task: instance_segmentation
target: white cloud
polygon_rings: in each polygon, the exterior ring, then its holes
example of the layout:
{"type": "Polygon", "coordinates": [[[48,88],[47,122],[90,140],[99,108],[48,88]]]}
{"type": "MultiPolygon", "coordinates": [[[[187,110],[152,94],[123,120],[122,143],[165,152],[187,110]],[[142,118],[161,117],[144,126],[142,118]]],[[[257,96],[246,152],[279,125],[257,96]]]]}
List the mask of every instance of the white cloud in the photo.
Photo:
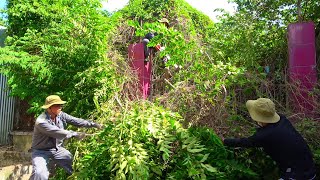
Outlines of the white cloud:
{"type": "Polygon", "coordinates": [[[214,12],[215,9],[220,8],[224,9],[231,14],[235,12],[236,8],[236,5],[234,4],[228,3],[228,1],[226,0],[184,0],[192,6],[210,17],[211,19],[216,20],[216,16],[220,14],[218,12],[214,12]]]}
{"type": "MultiPolygon", "coordinates": [[[[226,1],[228,0],[186,0],[190,5],[207,15],[212,19],[215,20],[217,15],[220,13],[214,12],[212,11],[217,8],[224,8],[227,12],[234,13],[235,11],[235,6],[234,4],[230,4],[226,1]]],[[[107,0],[109,1],[104,1],[102,2],[103,6],[103,9],[105,9],[109,11],[110,12],[112,12],[120,9],[127,4],[129,0],[107,0]]]]}
{"type": "Polygon", "coordinates": [[[107,1],[102,1],[103,9],[105,9],[110,12],[116,11],[124,7],[129,1],[130,0],[109,0],[107,1]]]}

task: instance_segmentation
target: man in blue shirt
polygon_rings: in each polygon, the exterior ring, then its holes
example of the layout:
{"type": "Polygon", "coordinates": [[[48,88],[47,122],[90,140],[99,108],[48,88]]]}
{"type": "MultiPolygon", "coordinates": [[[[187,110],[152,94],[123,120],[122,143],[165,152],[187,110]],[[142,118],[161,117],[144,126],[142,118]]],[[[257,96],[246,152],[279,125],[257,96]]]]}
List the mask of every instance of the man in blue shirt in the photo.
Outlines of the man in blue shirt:
{"type": "Polygon", "coordinates": [[[312,180],[316,179],[316,172],[312,154],[306,142],[300,134],[296,130],[285,116],[276,113],[274,104],[270,99],[264,98],[258,98],[260,99],[247,101],[246,106],[252,119],[257,122],[260,128],[258,128],[255,134],[247,138],[224,139],[224,143],[226,146],[237,147],[262,147],[266,153],[275,161],[279,168],[282,180],[312,180]]]}
{"type": "Polygon", "coordinates": [[[66,101],[62,101],[60,97],[56,95],[51,95],[46,98],[45,103],[46,104],[41,107],[46,110],[36,120],[34,128],[32,143],[32,161],[33,169],[32,174],[30,178],[32,180],[47,180],[49,176],[48,166],[49,160],[53,160],[56,164],[62,167],[66,170],[68,174],[72,174],[72,154],[67,150],[63,146],[63,140],[73,137],[80,139],[84,138],[85,133],[73,132],[65,129],[66,124],[71,124],[78,127],[94,127],[100,129],[101,125],[90,121],[74,117],[66,113],[62,112],[62,105],[66,103],[66,101]]]}

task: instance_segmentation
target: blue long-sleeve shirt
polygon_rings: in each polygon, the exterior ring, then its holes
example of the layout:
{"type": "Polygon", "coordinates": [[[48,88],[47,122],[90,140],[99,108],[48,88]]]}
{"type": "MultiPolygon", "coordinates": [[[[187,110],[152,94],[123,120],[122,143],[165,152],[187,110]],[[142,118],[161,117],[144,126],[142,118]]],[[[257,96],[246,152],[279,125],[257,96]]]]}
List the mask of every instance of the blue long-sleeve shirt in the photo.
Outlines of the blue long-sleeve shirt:
{"type": "Polygon", "coordinates": [[[32,149],[45,150],[56,148],[56,149],[62,146],[63,140],[67,138],[71,138],[74,133],[75,132],[71,131],[65,130],[65,126],[69,123],[75,126],[80,127],[91,127],[95,124],[93,122],[79,118],[74,117],[66,113],[62,112],[56,117],[56,122],[52,121],[49,114],[46,112],[44,112],[37,118],[35,123],[32,142],[32,149]]]}

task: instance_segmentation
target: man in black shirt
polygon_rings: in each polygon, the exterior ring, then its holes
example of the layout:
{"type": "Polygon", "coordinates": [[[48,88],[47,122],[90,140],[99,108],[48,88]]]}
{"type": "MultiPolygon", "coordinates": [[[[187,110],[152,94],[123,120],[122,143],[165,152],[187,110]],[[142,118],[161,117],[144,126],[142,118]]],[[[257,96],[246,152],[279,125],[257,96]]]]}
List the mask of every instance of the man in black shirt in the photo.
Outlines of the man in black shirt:
{"type": "Polygon", "coordinates": [[[281,173],[281,179],[312,180],[316,179],[316,174],[315,165],[312,156],[312,154],[307,144],[301,135],[296,130],[285,116],[276,114],[274,103],[270,99],[264,98],[258,98],[260,99],[247,101],[246,106],[252,119],[258,123],[260,127],[257,130],[255,134],[247,138],[224,139],[224,145],[232,147],[262,147],[266,153],[275,161],[278,166],[281,173]]]}
{"type": "MultiPolygon", "coordinates": [[[[144,51],[145,61],[148,62],[149,60],[149,56],[151,53],[152,49],[154,49],[158,51],[161,51],[165,49],[165,47],[161,47],[161,45],[159,44],[155,47],[151,48],[146,45],[159,33],[155,32],[150,32],[145,35],[145,36],[142,40],[143,45],[144,43],[144,51]]],[[[161,19],[157,21],[163,24],[168,28],[169,27],[169,23],[168,19],[164,18],[161,19]]],[[[169,55],[166,55],[163,60],[165,62],[170,59],[169,55]]]]}

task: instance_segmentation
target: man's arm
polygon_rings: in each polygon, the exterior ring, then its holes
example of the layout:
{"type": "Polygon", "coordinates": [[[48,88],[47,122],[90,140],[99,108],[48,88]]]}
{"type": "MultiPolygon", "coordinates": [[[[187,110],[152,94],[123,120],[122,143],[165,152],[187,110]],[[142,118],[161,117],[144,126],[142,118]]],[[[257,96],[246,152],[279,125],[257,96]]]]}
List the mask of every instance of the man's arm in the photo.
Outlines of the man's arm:
{"type": "Polygon", "coordinates": [[[247,138],[228,138],[224,139],[224,145],[231,147],[246,147],[244,148],[251,147],[261,147],[261,141],[258,135],[256,134],[254,134],[254,135],[247,138]]]}
{"type": "Polygon", "coordinates": [[[62,112],[61,113],[61,118],[67,122],[65,123],[69,123],[75,126],[80,127],[97,127],[98,129],[99,124],[92,122],[88,120],[86,120],[79,118],[74,117],[66,113],[62,112]]]}
{"type": "Polygon", "coordinates": [[[42,122],[41,120],[36,122],[36,128],[42,133],[50,137],[52,137],[58,139],[70,138],[72,137],[74,132],[61,129],[56,126],[52,125],[48,122],[44,120],[42,122]]]}

